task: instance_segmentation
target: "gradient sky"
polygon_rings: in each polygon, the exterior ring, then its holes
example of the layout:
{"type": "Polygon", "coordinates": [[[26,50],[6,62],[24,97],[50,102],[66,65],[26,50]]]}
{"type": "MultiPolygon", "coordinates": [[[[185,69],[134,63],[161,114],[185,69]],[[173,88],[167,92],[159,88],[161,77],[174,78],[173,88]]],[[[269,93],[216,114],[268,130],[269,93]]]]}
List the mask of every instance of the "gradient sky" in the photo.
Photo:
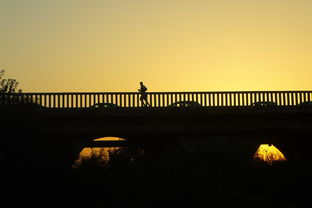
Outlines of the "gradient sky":
{"type": "Polygon", "coordinates": [[[312,0],[306,0],[106,0],[0,0],[0,69],[6,69],[6,78],[16,78],[25,92],[94,91],[137,91],[140,81],[144,81],[150,91],[204,91],[233,90],[312,90],[312,0]]]}

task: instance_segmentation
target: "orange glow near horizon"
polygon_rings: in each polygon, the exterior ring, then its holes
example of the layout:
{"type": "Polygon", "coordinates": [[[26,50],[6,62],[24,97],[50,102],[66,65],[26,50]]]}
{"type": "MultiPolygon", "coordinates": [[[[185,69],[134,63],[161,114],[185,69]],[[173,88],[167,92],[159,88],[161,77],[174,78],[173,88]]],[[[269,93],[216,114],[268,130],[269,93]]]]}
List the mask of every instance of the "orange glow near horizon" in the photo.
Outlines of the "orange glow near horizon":
{"type": "Polygon", "coordinates": [[[274,145],[262,144],[261,144],[254,155],[255,160],[256,159],[259,159],[271,165],[275,162],[278,161],[286,161],[286,157],[283,154],[283,153],[278,150],[274,145]]]}
{"type": "Polygon", "coordinates": [[[149,92],[162,91],[203,91],[266,90],[311,90],[312,62],[312,11],[312,1],[308,0],[289,1],[273,0],[254,1],[244,0],[230,0],[208,1],[197,0],[189,1],[174,0],[164,1],[130,0],[114,1],[100,1],[62,0],[46,1],[28,0],[17,3],[13,1],[0,1],[1,44],[0,53],[0,69],[6,69],[6,78],[16,78],[24,92],[108,92],[137,91],[140,80],[145,83],[149,92]]]}
{"type": "MultiPolygon", "coordinates": [[[[72,167],[74,168],[78,168],[80,164],[81,164],[83,160],[87,160],[93,157],[95,157],[99,159],[104,162],[109,160],[110,153],[116,151],[120,150],[120,147],[85,147],[79,154],[72,167]]],[[[125,139],[117,137],[104,137],[93,140],[94,141],[121,141],[125,140],[125,139]]]]}

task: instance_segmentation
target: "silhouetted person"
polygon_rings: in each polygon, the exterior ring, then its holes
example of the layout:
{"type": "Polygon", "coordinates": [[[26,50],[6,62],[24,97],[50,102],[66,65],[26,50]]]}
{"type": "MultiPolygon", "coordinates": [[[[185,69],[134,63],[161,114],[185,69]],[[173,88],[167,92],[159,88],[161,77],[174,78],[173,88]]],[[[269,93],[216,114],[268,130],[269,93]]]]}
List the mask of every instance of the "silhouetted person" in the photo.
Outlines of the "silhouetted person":
{"type": "Polygon", "coordinates": [[[141,93],[140,101],[142,102],[143,107],[150,106],[150,105],[147,100],[147,93],[146,95],[147,87],[142,83],[144,82],[140,82],[140,89],[137,90],[141,93]]]}

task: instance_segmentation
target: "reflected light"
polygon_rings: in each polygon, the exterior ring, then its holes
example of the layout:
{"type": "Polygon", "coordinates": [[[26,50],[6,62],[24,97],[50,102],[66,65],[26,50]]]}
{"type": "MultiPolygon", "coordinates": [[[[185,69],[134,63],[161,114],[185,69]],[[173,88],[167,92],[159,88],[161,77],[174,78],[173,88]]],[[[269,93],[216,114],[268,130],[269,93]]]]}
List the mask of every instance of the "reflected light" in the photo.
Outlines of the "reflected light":
{"type": "Polygon", "coordinates": [[[270,165],[272,165],[273,162],[280,161],[286,161],[286,158],[281,151],[278,150],[274,145],[262,144],[261,144],[254,155],[254,159],[260,159],[260,160],[265,162],[270,165]]]}
{"type": "Polygon", "coordinates": [[[125,139],[117,137],[101,137],[103,138],[99,138],[92,141],[125,141],[125,139]]]}
{"type": "MultiPolygon", "coordinates": [[[[120,147],[85,147],[79,154],[79,155],[72,166],[74,168],[79,168],[80,165],[83,161],[88,160],[92,158],[96,158],[104,162],[108,162],[109,160],[110,153],[120,150],[120,147]]],[[[124,141],[125,139],[117,137],[103,137],[93,140],[94,141],[124,141]]]]}

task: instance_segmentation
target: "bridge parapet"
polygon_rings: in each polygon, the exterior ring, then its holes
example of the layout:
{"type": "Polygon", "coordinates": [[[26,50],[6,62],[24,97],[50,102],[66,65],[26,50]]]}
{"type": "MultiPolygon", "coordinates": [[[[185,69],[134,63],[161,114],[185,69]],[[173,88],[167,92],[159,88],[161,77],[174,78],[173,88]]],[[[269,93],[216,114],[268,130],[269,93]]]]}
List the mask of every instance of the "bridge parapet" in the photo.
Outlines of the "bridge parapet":
{"type": "MultiPolygon", "coordinates": [[[[178,102],[195,102],[204,107],[233,107],[258,105],[294,106],[307,101],[312,101],[312,91],[224,91],[222,92],[152,92],[146,93],[147,99],[151,107],[166,107],[178,102]]],[[[44,107],[53,108],[88,108],[97,103],[109,103],[117,105],[120,107],[142,107],[142,104],[140,100],[141,94],[134,92],[72,92],[68,93],[63,92],[59,93],[16,93],[12,94],[8,93],[4,93],[0,94],[0,105],[3,106],[13,104],[35,103],[44,107]]]]}

